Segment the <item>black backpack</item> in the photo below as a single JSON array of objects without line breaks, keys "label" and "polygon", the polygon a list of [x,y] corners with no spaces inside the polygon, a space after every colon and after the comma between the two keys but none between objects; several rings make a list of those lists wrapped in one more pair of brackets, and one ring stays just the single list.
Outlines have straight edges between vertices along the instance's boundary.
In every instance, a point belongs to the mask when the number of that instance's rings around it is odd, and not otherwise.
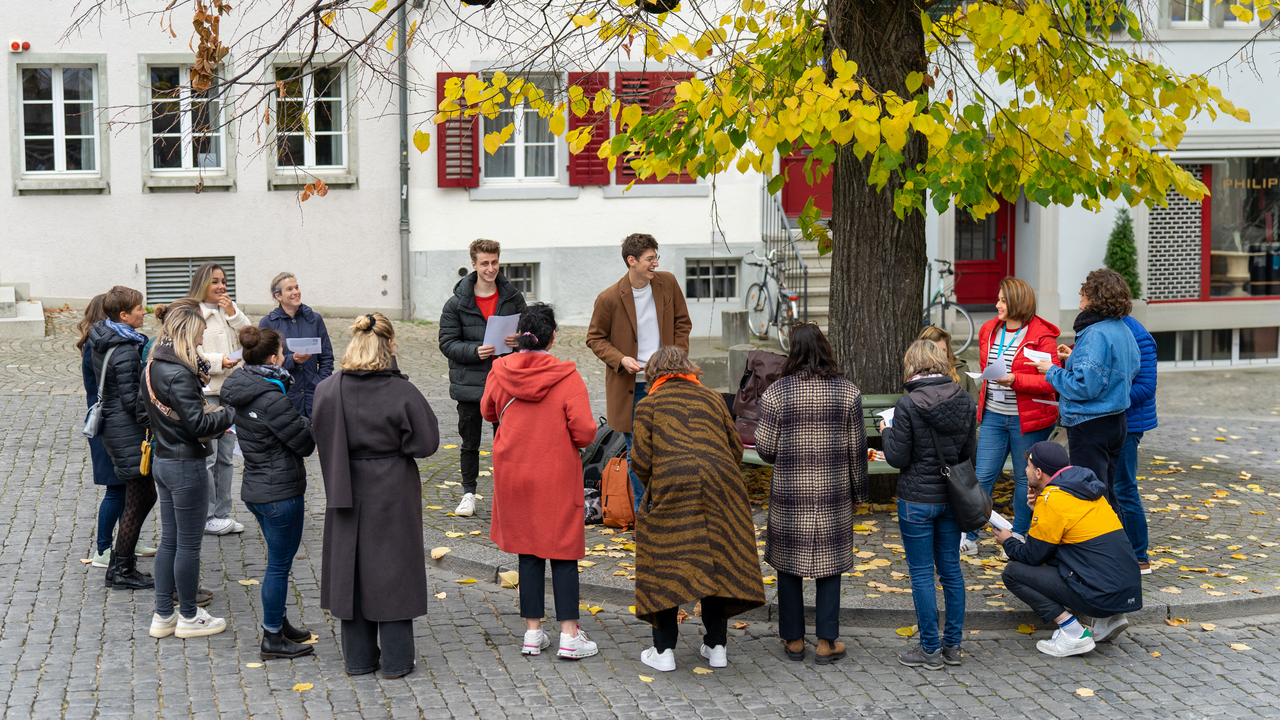
[{"label": "black backpack", "polygon": [[622,456],[626,453],[626,440],[625,435],[610,428],[604,417],[599,419],[595,440],[580,452],[583,470],[583,478],[584,488],[598,489],[605,466],[609,460]]}]

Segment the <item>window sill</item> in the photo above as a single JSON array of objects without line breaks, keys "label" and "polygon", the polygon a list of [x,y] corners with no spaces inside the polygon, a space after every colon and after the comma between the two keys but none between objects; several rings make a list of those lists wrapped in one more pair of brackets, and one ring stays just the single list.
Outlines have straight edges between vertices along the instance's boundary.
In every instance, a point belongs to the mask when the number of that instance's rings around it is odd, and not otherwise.
[{"label": "window sill", "polygon": [[[1154,42],[1213,41],[1246,41],[1251,39],[1260,32],[1260,26],[1227,26],[1216,28],[1205,26],[1188,26],[1164,28],[1152,31],[1144,40]],[[1270,39],[1265,33],[1260,39]]]},{"label": "window sill", "polygon": [[473,201],[528,200],[561,199],[577,199],[580,194],[580,188],[576,186],[546,185],[540,186],[523,186],[513,184],[509,185],[492,185],[469,189],[469,199]]},{"label": "window sill", "polygon": [[637,184],[626,190],[626,185],[613,185],[603,186],[603,197],[607,199],[681,197],[710,197],[710,186],[702,184]]},{"label": "window sill", "polygon": [[17,180],[14,184],[14,195],[71,194],[109,194],[109,181],[100,177],[92,177],[64,178],[49,177],[40,179],[26,178]]},{"label": "window sill", "polygon": [[340,171],[329,172],[315,169],[307,170],[299,169],[297,174],[276,169],[268,177],[269,189],[274,190],[300,190],[317,178],[323,180],[328,187],[350,188],[358,184],[358,176]]},{"label": "window sill", "polygon": [[227,191],[235,189],[235,179],[222,174],[214,176],[206,175],[202,177],[197,175],[152,175],[144,178],[144,192],[187,191],[194,191],[198,187],[208,190],[214,189]]}]

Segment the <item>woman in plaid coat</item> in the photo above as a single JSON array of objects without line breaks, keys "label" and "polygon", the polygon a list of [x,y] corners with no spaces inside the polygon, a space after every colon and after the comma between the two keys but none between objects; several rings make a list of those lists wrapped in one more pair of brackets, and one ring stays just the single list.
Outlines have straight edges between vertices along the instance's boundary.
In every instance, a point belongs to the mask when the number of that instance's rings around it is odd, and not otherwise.
[{"label": "woman in plaid coat", "polygon": [[853,566],[854,512],[867,498],[867,445],[859,390],[839,369],[828,341],[815,324],[803,324],[792,329],[790,353],[781,378],[768,388],[760,400],[760,421],[755,435],[756,449],[762,459],[773,464],[765,561],[778,572],[779,634],[792,661],[804,659],[804,616],[802,577],[817,579],[817,662],[825,665],[845,655],[845,644],[838,642],[840,574]]}]

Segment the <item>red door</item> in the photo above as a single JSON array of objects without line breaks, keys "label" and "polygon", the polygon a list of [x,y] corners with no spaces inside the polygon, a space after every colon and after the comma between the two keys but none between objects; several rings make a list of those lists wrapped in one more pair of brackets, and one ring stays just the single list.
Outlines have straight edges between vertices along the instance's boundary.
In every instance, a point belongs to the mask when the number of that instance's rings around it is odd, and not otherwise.
[{"label": "red door", "polygon": [[976,220],[965,210],[956,210],[955,242],[956,300],[959,304],[995,305],[1000,282],[1006,277],[1014,274],[1014,256],[1016,204],[1001,200],[999,209],[982,220]]},{"label": "red door", "polygon": [[823,218],[830,218],[832,213],[832,187],[833,171],[811,186],[805,177],[804,163],[812,149],[806,146],[782,159],[782,166],[787,178],[781,193],[784,212],[789,217],[798,217],[803,210],[809,198],[812,197]]}]

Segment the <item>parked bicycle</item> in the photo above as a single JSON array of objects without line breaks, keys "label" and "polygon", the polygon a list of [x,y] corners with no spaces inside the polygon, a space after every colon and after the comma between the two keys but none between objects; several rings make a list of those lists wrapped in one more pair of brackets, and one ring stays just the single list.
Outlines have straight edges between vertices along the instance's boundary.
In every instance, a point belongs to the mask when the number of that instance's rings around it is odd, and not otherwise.
[{"label": "parked bicycle", "polygon": [[[939,287],[933,294],[923,313],[923,326],[936,326],[951,333],[954,353],[960,354],[968,348],[975,338],[975,325],[969,314],[959,305],[955,303],[955,272],[950,261],[935,259],[939,266]],[[927,265],[928,284],[931,288],[933,276],[931,265]],[[954,347],[955,343],[962,343],[958,349]]]},{"label": "parked bicycle", "polygon": [[[770,325],[776,328],[778,341],[783,351],[789,351],[789,338],[791,328],[799,319],[797,302],[800,296],[788,288],[782,278],[782,262],[778,256],[781,251],[774,249],[763,259],[752,250],[748,255],[754,257],[755,261],[744,258],[744,263],[761,268],[760,279],[749,287],[744,306],[749,311],[748,320],[751,332],[761,339],[767,339]],[[771,291],[770,280],[773,286]]]}]

